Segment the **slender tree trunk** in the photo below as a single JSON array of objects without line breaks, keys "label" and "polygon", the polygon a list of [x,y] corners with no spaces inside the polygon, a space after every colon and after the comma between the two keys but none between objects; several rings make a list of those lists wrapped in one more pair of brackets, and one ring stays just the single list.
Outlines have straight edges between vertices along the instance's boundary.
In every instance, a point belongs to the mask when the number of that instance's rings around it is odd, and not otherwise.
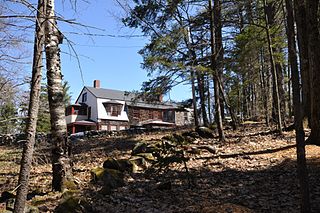
[{"label": "slender tree trunk", "polygon": [[197,76],[198,88],[200,99],[201,113],[203,121],[203,125],[207,127],[209,126],[209,124],[206,109],[206,104],[205,92],[204,81],[204,77],[202,73],[197,72]]},{"label": "slender tree trunk", "polygon": [[209,122],[211,125],[213,121],[212,117],[211,106],[211,98],[210,83],[209,78],[207,78],[207,86],[208,94],[207,101],[208,105],[207,103],[208,111],[209,118]]},{"label": "slender tree trunk", "polygon": [[227,108],[228,109],[231,116],[232,122],[232,126],[233,130],[236,130],[238,125],[238,122],[235,114],[233,109],[229,103],[229,101],[227,95],[225,93],[219,78],[217,78],[217,82],[219,87],[220,96],[221,95],[224,102]]},{"label": "slender tree trunk", "polygon": [[216,57],[217,51],[215,45],[215,38],[214,21],[214,17],[212,7],[212,0],[209,0],[210,21],[210,31],[211,51],[211,66],[213,73],[214,88],[215,104],[215,118],[217,125],[219,136],[219,140],[221,141],[225,141],[225,137],[224,133],[222,120],[221,113],[220,97],[218,77],[219,75],[218,71],[216,67]]},{"label": "slender tree trunk", "polygon": [[195,75],[193,70],[190,71],[191,77],[192,93],[193,104],[193,108],[194,114],[193,112],[194,119],[194,123],[195,127],[198,127],[199,125],[198,115],[197,106],[196,96],[195,85]]},{"label": "slender tree trunk", "polygon": [[28,191],[28,185],[31,167],[35,141],[36,129],[38,117],[39,105],[40,90],[41,86],[42,70],[42,52],[44,44],[44,28],[45,0],[38,0],[37,14],[35,32],[34,47],[34,51],[32,71],[32,76],[31,85],[29,106],[28,111],[28,117],[26,129],[26,136],[27,134],[26,142],[24,145],[22,156],[20,171],[18,183],[19,187],[18,188],[17,195],[14,207],[14,213],[23,213],[25,208],[25,204]]},{"label": "slender tree trunk", "polygon": [[308,183],[308,173],[306,164],[305,145],[305,140],[304,142],[305,134],[303,128],[303,112],[300,97],[299,74],[297,59],[296,43],[294,29],[294,20],[293,15],[292,0],[286,0],[287,20],[288,29],[287,33],[288,37],[288,47],[290,64],[292,75],[293,100],[294,102],[294,119],[296,135],[296,142],[297,164],[298,179],[299,179],[301,198],[301,212],[310,212],[309,184]]},{"label": "slender tree trunk", "polygon": [[53,147],[52,154],[52,163],[53,175],[52,186],[55,191],[62,191],[64,188],[64,183],[71,178],[70,158],[69,157],[70,153],[69,146],[67,139],[67,132],[65,116],[65,108],[63,100],[64,96],[63,94],[60,55],[60,51],[59,44],[62,42],[63,36],[57,27],[54,11],[54,0],[48,0],[46,10],[47,17],[46,28],[46,37],[45,42],[46,46],[45,50],[46,52],[47,74],[48,95],[51,120],[51,131]]},{"label": "slender tree trunk", "polygon": [[290,60],[288,58],[288,103],[289,117],[292,118],[292,91],[291,86],[292,82],[291,75]]},{"label": "slender tree trunk", "polygon": [[307,118],[308,120],[309,126],[311,122],[311,104],[310,89],[311,91],[310,84],[309,66],[308,45],[308,34],[305,32],[308,32],[307,27],[307,22],[306,11],[305,0],[294,0],[294,11],[296,23],[297,33],[299,52],[299,61],[301,73],[302,91],[302,98],[304,114],[304,119]]},{"label": "slender tree trunk", "polygon": [[260,52],[261,74],[261,79],[263,98],[263,102],[265,117],[266,124],[269,128],[270,125],[269,120],[269,114],[268,99],[268,95],[269,91],[268,86],[266,82],[265,68],[264,63],[264,53],[263,48]]},{"label": "slender tree trunk", "polygon": [[[224,49],[222,39],[222,32],[221,11],[221,0],[214,0],[213,11],[213,22],[215,30],[214,29],[215,43],[214,43],[216,47],[215,46],[216,54],[215,52],[216,63],[216,67],[218,75],[219,80],[219,84],[223,89],[224,91],[224,87],[223,82],[224,82],[223,73],[224,61],[223,63],[224,57]],[[225,117],[225,105],[222,92],[219,96],[220,98],[220,104],[221,116],[223,120]]]},{"label": "slender tree trunk", "polygon": [[267,5],[266,0],[263,0],[263,2],[265,10],[265,14],[266,30],[268,45],[269,52],[270,58],[271,69],[273,81],[274,93],[274,100],[276,107],[276,114],[278,121],[278,128],[277,128],[280,134],[282,134],[282,125],[281,110],[280,105],[279,90],[277,76],[276,68],[274,60],[274,54],[272,48],[272,43],[270,33],[268,18]]},{"label": "slender tree trunk", "polygon": [[311,132],[309,138],[307,139],[307,143],[318,145],[320,146],[320,86],[320,48],[319,50],[320,44],[319,23],[318,18],[319,18],[318,14],[319,10],[319,0],[306,0],[307,15],[308,39],[309,72],[310,78],[311,88],[310,92],[311,98],[311,124],[310,122]]}]

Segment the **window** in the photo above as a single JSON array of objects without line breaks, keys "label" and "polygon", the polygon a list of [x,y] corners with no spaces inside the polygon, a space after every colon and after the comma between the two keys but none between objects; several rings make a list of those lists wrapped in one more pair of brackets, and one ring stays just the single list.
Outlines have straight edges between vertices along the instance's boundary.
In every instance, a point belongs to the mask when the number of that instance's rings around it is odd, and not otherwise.
[{"label": "window", "polygon": [[84,93],[82,96],[82,102],[86,102],[87,100],[87,93]]},{"label": "window", "polygon": [[106,103],[105,108],[107,112],[107,115],[112,116],[119,116],[121,114],[122,106],[123,105],[117,105],[107,104]]}]

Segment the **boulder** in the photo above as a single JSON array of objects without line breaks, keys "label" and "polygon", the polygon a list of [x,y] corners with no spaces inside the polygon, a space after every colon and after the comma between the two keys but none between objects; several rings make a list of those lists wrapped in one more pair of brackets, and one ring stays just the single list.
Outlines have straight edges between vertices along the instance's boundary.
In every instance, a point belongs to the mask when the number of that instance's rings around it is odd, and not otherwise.
[{"label": "boulder", "polygon": [[134,167],[137,165],[134,165],[134,163],[128,159],[120,159],[116,161],[118,162],[120,169],[120,171],[125,172],[123,171],[131,172],[135,172]]},{"label": "boulder", "polygon": [[63,182],[63,184],[62,188],[65,189],[70,190],[74,190],[78,189],[78,185],[76,184],[74,180],[67,180]]},{"label": "boulder", "polygon": [[142,157],[146,160],[149,161],[155,161],[155,158],[152,153],[140,153],[136,155]]},{"label": "boulder", "polygon": [[104,161],[103,166],[103,168],[108,169],[120,170],[120,165],[119,163],[116,159],[109,157]]},{"label": "boulder", "polygon": [[196,127],[196,132],[198,133],[200,137],[205,138],[213,138],[214,136],[214,132],[210,129],[207,127],[198,127],[197,129]]},{"label": "boulder", "polygon": [[190,131],[182,133],[182,136],[186,137],[184,138],[188,137],[194,139],[195,139],[200,137],[198,133],[194,131]]},{"label": "boulder", "polygon": [[134,155],[141,153],[145,153],[147,149],[147,146],[149,146],[145,143],[140,142],[138,143],[137,143],[133,149],[131,154]]},{"label": "boulder", "polygon": [[117,170],[109,169],[105,169],[105,171],[103,175],[103,188],[102,190],[103,194],[110,194],[112,190],[125,185],[124,176],[125,175],[121,172]]},{"label": "boulder", "polygon": [[141,142],[137,143],[133,149],[131,155],[136,155],[140,153],[152,153],[159,152],[159,151],[162,146],[162,142],[161,141],[157,141],[151,144],[149,144]]},{"label": "boulder", "polygon": [[85,212],[90,212],[91,209],[90,206],[85,199],[79,196],[71,196],[65,199],[62,199],[61,203],[58,205],[54,211],[56,213],[66,213]]},{"label": "boulder", "polygon": [[144,158],[140,156],[133,156],[128,160],[137,166],[142,167],[146,167],[147,165],[147,164]]},{"label": "boulder", "polygon": [[91,180],[94,182],[99,182],[97,181],[102,180],[105,170],[104,168],[98,167],[99,168],[95,168],[91,170]]},{"label": "boulder", "polygon": [[178,143],[178,144],[182,144],[186,142],[185,138],[181,135],[179,134],[174,133],[173,135],[174,141]]}]

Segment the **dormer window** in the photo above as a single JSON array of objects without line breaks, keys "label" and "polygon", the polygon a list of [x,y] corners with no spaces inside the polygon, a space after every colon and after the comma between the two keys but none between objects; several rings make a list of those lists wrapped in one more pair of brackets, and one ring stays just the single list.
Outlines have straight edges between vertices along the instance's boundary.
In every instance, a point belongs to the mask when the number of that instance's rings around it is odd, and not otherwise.
[{"label": "dormer window", "polygon": [[103,103],[104,106],[106,110],[108,116],[117,116],[121,115],[122,107],[123,104],[116,102],[111,101]]},{"label": "dormer window", "polygon": [[83,103],[87,101],[87,93],[84,93],[82,96],[82,101]]}]

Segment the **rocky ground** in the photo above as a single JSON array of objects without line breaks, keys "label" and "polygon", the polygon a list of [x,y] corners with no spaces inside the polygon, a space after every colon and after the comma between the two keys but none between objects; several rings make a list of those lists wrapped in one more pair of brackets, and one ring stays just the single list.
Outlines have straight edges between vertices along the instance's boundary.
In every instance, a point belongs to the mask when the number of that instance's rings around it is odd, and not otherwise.
[{"label": "rocky ground", "polygon": [[[251,124],[242,126],[238,131],[227,131],[227,142],[220,143],[217,138],[195,138],[188,143],[180,147],[184,152],[185,161],[168,163],[160,169],[157,163],[151,161],[134,173],[125,173],[124,185],[115,189],[110,193],[103,193],[101,184],[93,182],[91,172],[93,168],[101,167],[107,158],[124,159],[130,158],[133,149],[137,143],[142,141],[148,144],[158,143],[165,134],[172,134],[172,132],[163,132],[137,135],[128,137],[104,137],[78,141],[74,143],[73,170],[78,189],[74,191],[82,198],[75,203],[80,206],[84,203],[83,208],[78,210],[85,212],[292,212],[299,212],[299,188],[296,173],[295,141],[293,132],[285,132],[283,136],[279,136],[273,133],[269,129],[258,124]],[[50,185],[50,148],[45,144],[37,147],[31,177],[30,191],[28,203],[38,207],[41,212],[51,212],[66,199],[66,193],[51,192]],[[17,181],[21,148],[0,146],[0,191],[14,191]],[[312,212],[320,212],[320,185],[318,180],[320,172],[319,147],[313,146],[306,147],[310,177],[310,184],[312,208]],[[210,147],[213,149],[195,149],[199,147]],[[0,208],[5,209],[5,203],[0,203]]]}]

